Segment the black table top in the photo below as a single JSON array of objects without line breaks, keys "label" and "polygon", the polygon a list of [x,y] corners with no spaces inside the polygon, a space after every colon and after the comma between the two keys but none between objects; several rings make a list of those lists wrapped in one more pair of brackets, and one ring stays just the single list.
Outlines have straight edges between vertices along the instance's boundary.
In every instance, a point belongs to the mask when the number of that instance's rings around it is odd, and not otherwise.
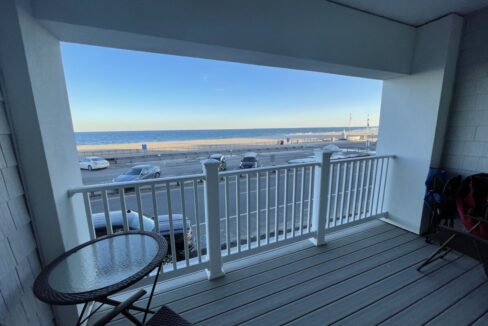
[{"label": "black table top", "polygon": [[104,298],[132,285],[147,275],[162,263],[167,253],[167,244],[163,237],[156,233],[141,231],[129,231],[131,232],[118,233],[93,240],[78,246],[57,258],[42,270],[41,274],[37,278],[34,284],[34,293],[40,300],[51,304],[66,305],[77,304]]}]

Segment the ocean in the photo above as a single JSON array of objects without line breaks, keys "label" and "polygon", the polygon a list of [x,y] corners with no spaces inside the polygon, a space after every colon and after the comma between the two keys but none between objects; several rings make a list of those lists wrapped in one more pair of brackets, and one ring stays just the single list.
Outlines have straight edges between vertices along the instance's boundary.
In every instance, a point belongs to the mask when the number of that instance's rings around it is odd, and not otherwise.
[{"label": "ocean", "polygon": [[[121,131],[99,132],[75,132],[76,141],[78,145],[126,144],[131,143],[159,142],[170,141],[206,140],[213,139],[248,138],[266,138],[283,139],[288,137],[293,138],[312,138],[316,135],[331,132],[339,132],[349,127],[326,127],[324,128],[290,128],[248,129],[205,130],[166,130],[144,131]],[[353,127],[354,130],[363,129],[359,127]]]}]

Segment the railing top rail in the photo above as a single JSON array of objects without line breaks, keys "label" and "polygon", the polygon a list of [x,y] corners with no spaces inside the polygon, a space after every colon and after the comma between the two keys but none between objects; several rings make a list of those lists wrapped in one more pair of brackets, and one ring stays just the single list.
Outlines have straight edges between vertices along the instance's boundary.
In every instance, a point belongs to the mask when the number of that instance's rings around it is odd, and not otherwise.
[{"label": "railing top rail", "polygon": [[78,193],[89,192],[94,192],[98,191],[124,188],[128,187],[143,186],[147,186],[163,184],[170,182],[184,182],[196,180],[204,179],[204,174],[194,174],[178,177],[174,177],[158,178],[149,180],[137,181],[122,182],[114,183],[106,183],[102,184],[81,186],[68,190],[68,195],[71,196]]},{"label": "railing top rail", "polygon": [[230,176],[244,174],[260,172],[266,172],[273,171],[279,169],[289,169],[305,167],[309,167],[319,165],[319,163],[317,162],[309,162],[307,163],[302,163],[290,164],[278,165],[267,167],[252,168],[248,169],[243,169],[221,172],[220,171],[219,176]]},{"label": "railing top rail", "polygon": [[391,158],[393,159],[397,156],[393,155],[376,155],[378,156],[373,155],[371,156],[365,156],[349,158],[341,159],[337,159],[331,160],[331,163],[339,163],[352,161],[356,161],[369,160],[385,158]]}]

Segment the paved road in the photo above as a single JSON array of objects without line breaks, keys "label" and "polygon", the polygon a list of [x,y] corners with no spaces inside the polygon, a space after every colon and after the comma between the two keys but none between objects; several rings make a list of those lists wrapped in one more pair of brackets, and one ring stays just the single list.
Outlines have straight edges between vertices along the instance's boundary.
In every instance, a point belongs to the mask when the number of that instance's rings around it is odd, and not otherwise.
[{"label": "paved road", "polygon": [[[112,165],[108,169],[90,171],[84,170],[81,171],[83,181],[85,185],[104,183],[110,183],[114,178],[128,170],[131,167],[138,164],[148,164],[160,166],[161,171],[161,177],[168,177],[202,173],[201,161],[207,158],[206,156],[200,156],[196,155],[188,158],[178,158],[166,159],[162,158],[154,161],[144,161]],[[275,164],[286,164],[288,160],[307,157],[313,155],[313,149],[305,150],[283,151],[262,153],[258,155],[261,166],[271,166],[273,157]],[[243,153],[231,156],[227,156],[227,166],[228,170],[237,170]]]}]

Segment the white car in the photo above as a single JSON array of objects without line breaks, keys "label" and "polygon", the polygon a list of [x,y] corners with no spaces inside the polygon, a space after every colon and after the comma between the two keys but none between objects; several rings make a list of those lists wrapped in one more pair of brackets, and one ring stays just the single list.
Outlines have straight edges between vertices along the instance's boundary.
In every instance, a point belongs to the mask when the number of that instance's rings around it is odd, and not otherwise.
[{"label": "white car", "polygon": [[89,156],[80,160],[79,165],[80,165],[80,169],[85,169],[91,171],[91,170],[107,168],[110,165],[108,161],[101,157],[93,156]]}]

